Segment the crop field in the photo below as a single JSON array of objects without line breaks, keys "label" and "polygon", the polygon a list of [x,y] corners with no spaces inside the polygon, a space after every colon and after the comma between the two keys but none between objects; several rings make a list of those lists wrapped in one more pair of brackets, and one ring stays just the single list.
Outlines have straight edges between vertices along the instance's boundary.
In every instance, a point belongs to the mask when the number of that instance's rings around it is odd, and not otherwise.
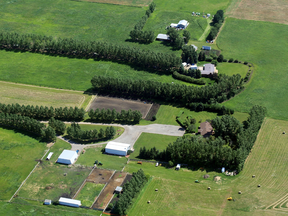
[{"label": "crop field", "polygon": [[140,150],[140,148],[145,146],[147,150],[148,149],[155,147],[160,150],[161,150],[165,149],[168,145],[170,143],[174,143],[172,142],[176,141],[177,137],[157,134],[146,133],[142,133],[138,139],[137,140],[133,147],[134,148],[134,152],[131,154],[129,158],[136,159],[139,154]]},{"label": "crop field", "polygon": [[104,169],[122,170],[122,169],[125,165],[127,161],[128,160],[124,157],[112,155],[103,154],[101,151],[107,145],[99,145],[99,146],[88,148],[84,151],[86,151],[85,154],[81,154],[78,159],[76,163],[77,164],[79,164],[87,166],[93,166],[95,161],[97,160],[102,162],[104,164],[100,167]]},{"label": "crop field", "polygon": [[286,60],[288,57],[288,53],[283,47],[288,47],[288,41],[285,39],[288,31],[288,25],[265,22],[259,22],[244,20],[239,20],[231,18],[228,18],[224,27],[220,35],[217,40],[218,46],[223,50],[222,52],[224,56],[236,58],[243,61],[253,62],[255,69],[253,73],[252,79],[245,87],[244,91],[229,101],[228,101],[223,104],[240,112],[247,112],[252,106],[256,104],[264,106],[267,108],[268,116],[277,119],[288,120],[288,115],[287,108],[288,102],[287,98],[288,90],[287,86],[288,78],[287,74],[288,70],[286,66]]},{"label": "crop field", "polygon": [[153,0],[81,0],[79,1],[95,2],[99,3],[114,4],[124,5],[139,6],[145,6],[149,5],[152,1]]},{"label": "crop field", "polygon": [[0,156],[1,160],[0,167],[0,186],[0,200],[9,200],[16,191],[22,182],[33,169],[36,164],[37,164],[36,160],[39,160],[44,154],[47,148],[45,143],[42,143],[30,137],[14,131],[0,128]]},{"label": "crop field", "polygon": [[92,96],[86,95],[81,92],[54,89],[44,88],[33,86],[24,85],[13,83],[9,83],[0,81],[0,93],[1,103],[10,104],[17,103],[21,105],[31,105],[46,106],[51,107],[49,106],[58,107],[82,107],[85,109],[90,100],[91,100]]},{"label": "crop field", "polygon": [[271,1],[263,0],[233,0],[231,4],[228,8],[227,11],[227,15],[234,18],[241,19],[253,20],[262,21],[266,21],[278,23],[288,24],[287,15],[288,6],[288,2],[283,0],[275,0]]},{"label": "crop field", "polygon": [[81,190],[80,192],[75,199],[80,200],[81,200],[81,204],[84,206],[89,207],[91,206],[98,195],[99,195],[105,184],[95,184],[90,182],[86,182],[84,186]]}]

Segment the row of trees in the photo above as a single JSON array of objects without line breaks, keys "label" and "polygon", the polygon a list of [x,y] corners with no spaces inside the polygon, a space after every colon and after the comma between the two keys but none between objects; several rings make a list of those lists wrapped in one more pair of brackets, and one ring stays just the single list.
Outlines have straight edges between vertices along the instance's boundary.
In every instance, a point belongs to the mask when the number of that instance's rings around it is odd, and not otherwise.
[{"label": "row of trees", "polygon": [[27,106],[23,105],[22,106],[17,103],[15,104],[8,104],[8,105],[0,103],[0,113],[5,113],[16,114],[40,120],[44,120],[49,119],[53,117],[56,119],[67,120],[71,120],[78,121],[83,119],[84,117],[85,111],[83,108],[79,109],[78,107],[70,108],[66,107],[54,108],[51,106],[49,109],[46,105],[45,107],[36,105],[35,108],[32,104],[32,106],[28,105]]},{"label": "row of trees", "polygon": [[5,126],[12,127],[16,129],[26,131],[34,134],[48,141],[55,141],[56,139],[56,135],[55,130],[51,127],[50,126],[46,127],[45,124],[42,123],[32,118],[15,114],[0,113],[0,124]]},{"label": "row of trees", "polygon": [[210,104],[206,103],[207,104],[199,103],[189,103],[185,105],[187,106],[186,107],[190,109],[191,111],[195,111],[199,112],[203,111],[214,112],[220,115],[226,115],[226,114],[230,115],[234,114],[234,110],[218,103],[214,103]]},{"label": "row of trees", "polygon": [[243,89],[243,80],[239,74],[231,76],[221,75],[219,77],[218,83],[214,83],[213,85],[207,85],[200,88],[199,87],[189,86],[171,83],[164,83],[152,81],[125,79],[115,78],[103,76],[94,76],[91,81],[93,88],[97,91],[103,93],[111,93],[122,96],[125,95],[134,96],[138,98],[156,99],[169,102],[178,103],[185,105],[188,103],[197,102],[208,103],[206,102],[214,101],[212,103],[221,102],[232,97]]},{"label": "row of trees", "polygon": [[[172,76],[173,76],[174,79],[176,79],[191,83],[199,85],[204,85],[206,84],[204,80],[196,79],[200,76],[201,77],[201,72],[198,70],[190,70],[194,72],[190,74],[194,74],[195,72],[196,76],[195,79],[189,76],[180,74],[181,73],[175,72],[174,72]],[[200,75],[198,74],[200,73]]]},{"label": "row of trees", "polygon": [[0,46],[9,49],[13,49],[31,51],[35,52],[57,54],[62,56],[91,58],[112,60],[126,63],[127,64],[131,64],[145,68],[152,68],[155,70],[165,70],[174,67],[178,67],[181,63],[181,59],[174,54],[159,53],[149,50],[144,50],[129,46],[115,44],[99,41],[93,41],[89,42],[85,41],[80,41],[75,39],[69,38],[49,37],[40,35],[30,34],[24,34],[1,32],[0,35]]},{"label": "row of trees", "polygon": [[211,25],[212,25],[209,35],[207,36],[207,40],[213,40],[217,35],[220,28],[221,27],[224,20],[224,11],[222,10],[218,10],[214,16],[213,21]]},{"label": "row of trees", "polygon": [[124,193],[120,194],[120,197],[113,210],[113,213],[115,213],[119,215],[125,215],[127,214],[127,210],[132,203],[132,201],[138,194],[146,183],[147,181],[146,177],[142,169],[141,169],[136,172],[136,174],[134,171],[132,178],[128,183],[124,184],[123,188],[123,192]]},{"label": "row of trees", "polygon": [[150,149],[148,150],[144,148],[140,149],[140,157],[147,159],[153,159],[171,161],[175,164],[178,163],[182,163],[197,166],[224,167],[232,169],[237,169],[239,173],[243,169],[244,163],[255,142],[266,113],[266,108],[259,106],[255,106],[250,110],[248,119],[241,124],[238,120],[231,116],[226,115],[221,118],[217,118],[212,121],[212,125],[216,135],[209,138],[211,139],[200,139],[196,136],[179,138],[172,144],[170,143],[166,149],[161,152],[155,148]]},{"label": "row of trees", "polygon": [[93,110],[91,109],[88,114],[90,118],[92,121],[108,123],[115,122],[123,122],[128,123],[126,122],[131,122],[135,124],[140,123],[138,122],[142,119],[142,115],[141,112],[137,110],[133,111],[131,109],[127,110],[129,111],[121,110],[121,112],[117,112],[114,108],[112,111],[109,109],[104,109],[98,110],[100,109]]},{"label": "row of trees", "polygon": [[152,13],[153,13],[156,7],[156,5],[153,1],[149,6],[150,7],[146,10],[145,14],[138,22],[134,27],[134,29],[130,32],[130,36],[133,42],[134,41],[140,41],[144,43],[151,43],[155,40],[155,36],[153,31],[142,31],[143,28],[151,14]]},{"label": "row of trees", "polygon": [[109,139],[115,136],[116,132],[116,130],[115,128],[111,126],[106,128],[105,130],[102,128],[100,128],[99,133],[97,129],[91,130],[82,130],[78,123],[73,122],[70,127],[67,128],[67,132],[68,138],[81,141],[87,141],[91,140],[104,139],[104,138]]},{"label": "row of trees", "polygon": [[62,135],[64,134],[66,130],[66,126],[65,123],[59,120],[54,120],[56,119],[52,117],[51,120],[50,118],[48,123],[51,128],[53,128],[58,135]]}]

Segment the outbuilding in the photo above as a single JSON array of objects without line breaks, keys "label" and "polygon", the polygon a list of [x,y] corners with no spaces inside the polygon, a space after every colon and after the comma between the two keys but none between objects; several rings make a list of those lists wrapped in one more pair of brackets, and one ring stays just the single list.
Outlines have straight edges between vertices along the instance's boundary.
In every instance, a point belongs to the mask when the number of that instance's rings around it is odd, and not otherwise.
[{"label": "outbuilding", "polygon": [[185,20],[180,20],[177,26],[177,28],[182,28],[183,29],[187,28],[187,27],[189,24],[189,22]]},{"label": "outbuilding", "polygon": [[47,157],[46,160],[50,160],[53,154],[53,152],[50,152]]},{"label": "outbuilding", "polygon": [[72,164],[77,160],[78,156],[77,152],[76,151],[68,150],[63,150],[63,151],[59,157],[58,158],[57,163],[68,164]]},{"label": "outbuilding", "polygon": [[169,35],[163,34],[158,34],[156,40],[165,41],[170,41],[170,39]]},{"label": "outbuilding", "polygon": [[49,199],[45,199],[44,204],[45,205],[51,205],[52,201]]},{"label": "outbuilding", "polygon": [[117,186],[115,190],[115,193],[121,193],[123,189],[122,187],[118,186]]},{"label": "outbuilding", "polygon": [[76,200],[68,198],[60,197],[59,202],[60,205],[63,205],[73,207],[77,207],[77,208],[81,206],[81,202],[80,200]]},{"label": "outbuilding", "polygon": [[202,49],[205,50],[211,50],[211,46],[202,46]]},{"label": "outbuilding", "polygon": [[175,28],[177,28],[178,24],[172,23],[171,22],[170,27]]},{"label": "outbuilding", "polygon": [[192,66],[188,69],[191,70],[197,70],[197,66],[198,65],[195,64],[191,65]]},{"label": "outbuilding", "polygon": [[112,141],[110,143],[109,141],[105,148],[105,152],[109,154],[111,154],[125,156],[127,155],[128,150],[130,150],[131,146],[130,144],[121,143]]},{"label": "outbuilding", "polygon": [[176,170],[180,170],[181,166],[180,164],[177,164],[176,169],[175,167]]}]

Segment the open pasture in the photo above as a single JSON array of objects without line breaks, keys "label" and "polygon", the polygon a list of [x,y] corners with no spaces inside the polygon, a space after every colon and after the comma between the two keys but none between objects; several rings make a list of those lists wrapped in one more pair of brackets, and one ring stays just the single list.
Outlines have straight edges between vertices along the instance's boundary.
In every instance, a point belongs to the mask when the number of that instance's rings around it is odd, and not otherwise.
[{"label": "open pasture", "polygon": [[109,108],[111,110],[115,109],[117,112],[121,112],[121,110],[126,110],[126,111],[130,109],[133,111],[136,110],[140,111],[142,115],[142,118],[145,118],[149,111],[152,105],[151,103],[148,103],[144,101],[128,100],[119,98],[105,97],[96,97],[92,103],[91,104],[90,109],[92,109],[94,110],[98,108],[99,109],[107,109]]},{"label": "open pasture", "polygon": [[246,112],[255,104],[265,106],[267,109],[268,116],[277,119],[288,120],[288,115],[287,108],[288,102],[287,98],[288,90],[287,86],[288,78],[287,74],[288,70],[286,64],[288,56],[288,53],[284,47],[288,47],[288,41],[285,39],[288,31],[288,25],[265,22],[257,21],[239,20],[231,18],[227,18],[224,26],[217,40],[217,43],[222,52],[225,57],[232,57],[237,60],[252,62],[255,67],[252,78],[246,86],[244,91],[232,99],[224,103],[224,105],[235,109],[235,111]]},{"label": "open pasture", "polygon": [[47,148],[46,143],[42,143],[26,135],[9,130],[0,128],[0,174],[1,172],[0,179],[0,200],[9,200],[16,191],[22,182],[28,175],[33,169],[37,162],[44,154]]},{"label": "open pasture", "polygon": [[139,6],[147,6],[153,1],[151,0],[79,0],[81,1],[92,2],[98,3],[115,4],[122,5]]},{"label": "open pasture", "polygon": [[288,6],[288,2],[284,0],[275,0],[271,1],[263,0],[233,0],[227,10],[227,15],[234,18],[241,19],[253,20],[262,21],[266,21],[278,23],[288,24],[287,16]]},{"label": "open pasture", "polygon": [[17,103],[21,105],[48,106],[48,107],[53,106],[54,108],[59,107],[76,107],[74,106],[86,108],[85,105],[87,105],[93,96],[86,95],[81,92],[72,91],[56,89],[52,89],[34,86],[31,86],[13,83],[9,83],[0,81],[0,93],[1,103],[8,104],[13,104]]}]

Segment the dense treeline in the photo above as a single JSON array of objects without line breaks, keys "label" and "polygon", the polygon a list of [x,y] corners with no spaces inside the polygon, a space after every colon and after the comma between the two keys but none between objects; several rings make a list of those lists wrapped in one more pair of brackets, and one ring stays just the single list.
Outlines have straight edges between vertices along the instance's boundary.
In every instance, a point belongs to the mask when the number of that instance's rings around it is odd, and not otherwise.
[{"label": "dense treeline", "polygon": [[142,119],[142,115],[141,112],[137,110],[133,111],[131,109],[127,110],[129,111],[121,110],[121,112],[117,112],[114,108],[112,111],[108,108],[109,109],[104,109],[98,110],[100,109],[93,110],[91,109],[88,114],[90,118],[92,121],[108,123],[117,122],[123,122],[128,123],[126,122],[131,122],[135,124],[140,123],[138,122]]},{"label": "dense treeline", "polygon": [[218,83],[214,83],[213,85],[207,85],[200,88],[199,87],[189,86],[171,83],[164,83],[152,81],[124,79],[108,77],[104,76],[96,76],[92,78],[91,82],[94,89],[99,92],[104,93],[110,93],[123,96],[134,96],[139,98],[154,99],[186,105],[187,103],[198,102],[206,103],[211,102],[215,103],[218,102],[222,102],[232,97],[243,89],[243,80],[239,74],[231,76],[221,75],[219,77]]},{"label": "dense treeline", "polygon": [[115,128],[111,126],[106,128],[104,132],[104,129],[100,128],[99,133],[97,129],[91,130],[82,130],[78,123],[73,122],[70,127],[67,128],[67,130],[68,138],[81,141],[87,141],[91,140],[104,139],[104,138],[109,139],[115,136],[116,132],[116,130]]},{"label": "dense treeline", "polygon": [[35,108],[32,104],[32,106],[28,105],[27,106],[23,105],[22,106],[17,103],[15,104],[8,104],[8,105],[0,103],[0,113],[5,113],[16,114],[40,120],[44,120],[49,119],[53,117],[56,119],[65,120],[72,120],[76,121],[83,120],[85,112],[83,108],[79,109],[78,107],[72,108],[73,107],[67,108],[69,107],[61,108],[63,107],[58,108],[54,108],[51,106],[50,108],[36,105]]},{"label": "dense treeline", "polygon": [[127,210],[132,203],[133,198],[135,198],[141,190],[146,183],[147,181],[146,177],[142,169],[141,169],[136,172],[136,174],[134,171],[132,178],[128,183],[124,184],[123,188],[123,192],[124,193],[120,194],[120,197],[113,210],[113,213],[115,213],[119,215],[125,215],[127,214]]},{"label": "dense treeline", "polygon": [[54,120],[56,119],[52,117],[51,120],[50,118],[48,123],[51,128],[53,128],[58,135],[62,135],[64,134],[66,130],[66,126],[65,123],[59,120]]},{"label": "dense treeline", "polygon": [[143,28],[151,14],[152,13],[153,13],[156,7],[156,5],[153,1],[149,6],[150,7],[146,10],[145,14],[138,22],[134,27],[134,29],[130,32],[130,36],[133,41],[140,41],[146,43],[151,43],[155,40],[155,36],[153,31],[142,31]]},{"label": "dense treeline", "polygon": [[156,70],[165,70],[174,67],[178,67],[181,63],[181,59],[173,54],[159,53],[147,50],[138,49],[134,47],[98,41],[99,42],[94,41],[90,42],[82,41],[70,38],[63,38],[30,34],[23,34],[0,32],[0,46],[4,48],[22,50],[59,55],[73,57],[71,56],[99,59],[104,59],[124,62],[127,64],[131,64],[145,68],[152,68]]},{"label": "dense treeline", "polygon": [[42,123],[32,118],[25,116],[18,115],[16,114],[0,113],[0,124],[5,126],[12,127],[17,129],[22,130],[35,134],[48,141],[55,141],[56,139],[56,134],[54,129],[49,126],[47,127]]},{"label": "dense treeline", "polygon": [[188,103],[190,104],[186,104],[186,107],[190,109],[191,111],[195,111],[199,112],[202,111],[215,112],[220,115],[224,115],[229,114],[227,115],[234,114],[234,110],[230,108],[228,108],[220,104],[216,103],[211,104],[195,103]]},{"label": "dense treeline", "polygon": [[191,83],[199,85],[205,85],[205,81],[204,80],[196,79],[193,78],[189,76],[183,75],[177,72],[174,72],[172,76],[173,76],[174,79],[176,79]]},{"label": "dense treeline", "polygon": [[200,139],[196,136],[178,138],[173,144],[169,144],[167,148],[161,152],[155,148],[150,149],[142,148],[141,147],[139,156],[140,158],[149,159],[153,159],[171,161],[175,164],[178,163],[182,163],[197,166],[224,167],[235,169],[239,172],[243,169],[244,163],[255,142],[266,113],[266,108],[259,106],[255,106],[250,110],[248,119],[242,124],[232,116],[225,115],[220,119],[218,117],[212,121],[212,126],[216,134],[208,139]]},{"label": "dense treeline", "polygon": [[186,76],[190,76],[190,77],[198,79],[202,77],[201,72],[199,69],[193,69],[185,70],[183,65],[181,65],[178,70],[178,73],[182,74]]},{"label": "dense treeline", "polygon": [[224,20],[224,11],[222,10],[218,10],[214,16],[213,21],[211,25],[212,25],[209,35],[207,36],[207,40],[213,40],[217,35],[220,28],[221,27]]}]

